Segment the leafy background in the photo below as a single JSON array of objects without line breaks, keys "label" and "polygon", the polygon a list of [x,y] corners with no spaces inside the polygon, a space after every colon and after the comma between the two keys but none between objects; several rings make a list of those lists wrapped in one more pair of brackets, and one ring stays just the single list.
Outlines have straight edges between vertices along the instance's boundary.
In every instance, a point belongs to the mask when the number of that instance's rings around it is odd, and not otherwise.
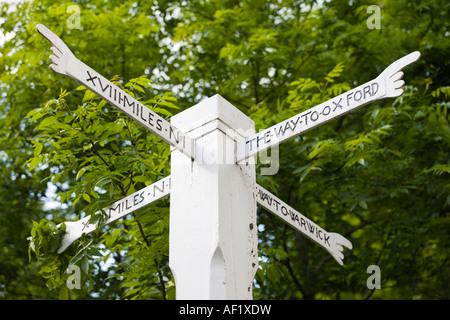
[{"label": "leafy background", "polygon": [[[1,2],[0,102],[0,299],[175,299],[175,284],[168,265],[169,198],[77,241],[61,256],[54,252],[63,231],[56,225],[89,215],[116,200],[170,174],[170,151],[167,145],[72,80],[49,70],[50,44],[36,32],[35,25],[42,22],[62,38],[78,58],[167,118],[218,92],[254,120],[258,131],[376,77],[388,64],[413,51],[421,51],[421,59],[405,70],[405,93],[397,99],[380,100],[280,145],[280,171],[274,176],[257,176],[257,181],[326,230],[340,233],[352,241],[354,249],[345,251],[345,264],[341,268],[328,253],[263,210],[258,208],[259,266],[253,289],[254,299],[450,299],[449,138],[449,4],[445,1],[376,1],[225,1],[59,1],[38,0],[13,3]],[[82,269],[81,289],[68,290],[65,271],[73,263]],[[369,290],[366,285],[368,265],[379,265],[381,272],[381,290]],[[376,4],[381,8],[381,29],[367,28],[367,6]],[[80,8],[80,28],[70,28],[75,18],[68,8],[73,4]],[[36,253],[28,249],[30,235],[37,247]]]}]

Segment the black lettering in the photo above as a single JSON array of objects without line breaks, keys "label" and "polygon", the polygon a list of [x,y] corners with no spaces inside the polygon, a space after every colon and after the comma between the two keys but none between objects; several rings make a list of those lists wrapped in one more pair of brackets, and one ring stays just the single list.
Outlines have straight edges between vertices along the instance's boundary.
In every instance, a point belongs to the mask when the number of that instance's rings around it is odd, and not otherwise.
[{"label": "black lettering", "polygon": [[272,199],[276,204],[276,210],[278,210],[278,205],[281,203],[276,200],[276,199]]},{"label": "black lettering", "polygon": [[335,112],[338,107],[341,109],[344,107],[340,104],[342,100],[342,98],[340,98],[340,99],[336,104],[334,101],[332,102],[335,106],[334,110],[332,111]]},{"label": "black lettering", "polygon": [[[351,92],[347,94],[347,105],[348,107],[351,99],[352,94],[353,96],[353,92]],[[334,113],[334,110],[333,111]]]},{"label": "black lettering", "polygon": [[370,97],[371,96],[370,91],[370,85],[367,86],[363,88],[364,96],[364,100],[366,99],[366,95],[367,93]]},{"label": "black lettering", "polygon": [[268,195],[269,194],[263,193],[263,198],[262,196],[263,201],[266,201],[269,205],[269,207],[272,203],[273,198]]},{"label": "black lettering", "polygon": [[[172,126],[170,126],[169,135],[170,140],[172,138],[172,134],[174,134],[175,133]],[[178,145],[179,141],[179,132],[177,132],[177,136],[175,137],[174,135],[175,141]]]},{"label": "black lettering", "polygon": [[288,214],[288,210],[285,208],[287,207],[281,206],[281,213],[285,216],[289,215]]},{"label": "black lettering", "polygon": [[91,81],[94,86],[96,86],[94,80],[98,78],[96,76],[94,77],[90,75],[89,71],[87,71],[87,73],[89,77],[89,78],[85,80],[87,81]]},{"label": "black lettering", "polygon": [[324,235],[324,243],[326,243],[330,246],[331,246],[329,242],[329,240],[330,236],[327,236],[326,232]]},{"label": "black lettering", "polygon": [[268,131],[264,134],[264,139],[266,144],[271,142],[270,135],[271,137],[271,133],[272,132]]},{"label": "black lettering", "polygon": [[153,127],[154,126],[153,122],[153,118],[155,114],[151,112],[149,112],[149,121],[148,119],[149,124]]},{"label": "black lettering", "polygon": [[297,117],[297,119],[294,123],[294,120],[291,120],[291,122],[293,125],[294,126],[292,130],[296,130],[295,129],[300,119],[300,117]]},{"label": "black lettering", "polygon": [[[354,97],[355,101],[357,101],[361,100],[362,96],[362,92],[358,90],[358,91],[355,92]],[[359,93],[359,98],[357,98],[357,94]]]},{"label": "black lettering", "polygon": [[311,120],[313,121],[317,121],[319,117],[319,113],[317,111],[313,111],[311,114]]},{"label": "black lettering", "polygon": [[[146,121],[148,120],[143,117],[144,113],[144,108],[141,104],[140,109],[141,109],[141,113],[140,117],[144,122],[148,122]],[[139,109],[139,106],[138,107]]]},{"label": "black lettering", "polygon": [[103,93],[104,92],[109,88],[107,87],[111,86],[108,84],[104,87],[103,88],[101,80],[99,77],[98,80],[100,87]]},{"label": "black lettering", "polygon": [[114,211],[115,214],[117,209],[118,211],[117,213],[121,214],[119,213],[121,212],[120,207],[121,203],[120,203],[118,204],[117,204],[115,208],[111,207],[109,208],[108,213],[108,217],[111,218],[111,211]]},{"label": "black lettering", "polygon": [[89,228],[89,222],[88,221],[86,222],[82,222],[83,227],[82,230],[83,232],[85,228]]},{"label": "black lettering", "polygon": [[310,223],[308,222],[310,221],[306,221],[306,222],[308,226],[308,230],[309,228],[310,233],[314,234],[314,230],[315,228],[314,224]]},{"label": "black lettering", "polygon": [[246,141],[246,144],[250,144],[250,147],[249,149],[251,152],[252,148],[252,141],[256,140],[255,139],[254,137],[253,139],[249,140]]},{"label": "black lettering", "polygon": [[128,100],[127,96],[125,94],[124,96],[124,102],[123,106],[125,107],[129,106],[127,107],[133,107],[133,114],[135,109],[135,104],[134,100],[131,104]]},{"label": "black lettering", "polygon": [[128,206],[128,200],[127,198],[125,202],[126,208],[127,210],[132,208],[134,206]]},{"label": "black lettering", "polygon": [[134,200],[133,202],[133,206],[135,206],[141,203],[144,199],[143,193],[145,192],[142,192],[139,194],[134,195],[133,200]]},{"label": "black lettering", "polygon": [[277,134],[276,128],[274,128],[275,133],[277,137],[282,136],[284,135],[286,128],[287,125],[289,125],[288,121],[287,123],[284,127],[284,129],[282,124],[281,126],[280,124],[279,129]]},{"label": "black lettering", "polygon": [[308,125],[307,117],[311,112],[310,110],[309,112],[302,114],[301,117],[305,117],[305,125]]},{"label": "black lettering", "polygon": [[[330,106],[325,106],[323,110],[322,109],[322,114],[326,116],[327,115],[331,112],[331,110]],[[327,110],[327,112],[324,111]]]},{"label": "black lettering", "polygon": [[306,226],[306,222],[305,221],[301,216],[300,221],[300,226],[302,226],[306,229],[304,230],[307,230]]},{"label": "black lettering", "polygon": [[[374,83],[370,86],[372,86],[372,96],[376,94],[379,88],[379,87],[378,83]],[[374,85],[376,85],[376,90],[374,90]]]},{"label": "black lettering", "polygon": [[291,219],[293,222],[297,220],[298,222],[298,217],[296,213],[294,212],[296,211],[289,210],[289,212]]},{"label": "black lettering", "polygon": [[119,96],[118,102],[119,104],[123,102],[124,102],[124,97],[122,97],[122,95],[120,91],[118,92]]},{"label": "black lettering", "polygon": [[156,129],[159,131],[163,130],[162,129],[161,122],[162,124],[162,119],[157,119],[156,123],[157,125]]},{"label": "black lettering", "polygon": [[155,197],[155,191],[157,190],[161,193],[165,192],[164,191],[164,184],[162,184],[162,189],[160,188],[156,185],[154,185],[153,192],[153,197]]},{"label": "black lettering", "polygon": [[259,147],[259,141],[264,139],[262,137],[261,139],[258,135],[256,138],[256,143],[257,141],[256,145],[258,149]]}]

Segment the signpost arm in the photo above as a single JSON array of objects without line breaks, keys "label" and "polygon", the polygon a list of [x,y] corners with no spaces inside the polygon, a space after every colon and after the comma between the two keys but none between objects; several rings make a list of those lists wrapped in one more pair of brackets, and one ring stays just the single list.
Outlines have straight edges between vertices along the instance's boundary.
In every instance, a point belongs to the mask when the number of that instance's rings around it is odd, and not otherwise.
[{"label": "signpost arm", "polygon": [[[171,177],[168,176],[136,192],[113,203],[102,210],[107,216],[106,221],[101,225],[106,225],[111,223],[164,197],[169,195],[171,186]],[[98,223],[89,223],[91,216],[88,216],[75,222],[65,222],[66,227],[66,231],[61,242],[61,244],[57,252],[60,253],[64,252],[71,244],[82,236],[82,234],[87,234],[95,231],[98,226]],[[100,211],[95,214],[102,214]]]},{"label": "signpost arm", "polygon": [[264,130],[248,138],[244,141],[238,142],[237,147],[237,155],[236,160],[238,163],[243,160],[275,145],[297,136],[309,130],[362,106],[379,99],[400,96],[404,90],[400,88],[406,83],[401,79],[403,75],[401,69],[414,62],[420,57],[420,53],[417,51],[407,55],[393,63],[388,67],[375,79],[359,86],[325,102],[318,105]]},{"label": "signpost arm", "polygon": [[351,242],[339,234],[335,233],[329,233],[296,210],[259,185],[257,185],[255,194],[257,203],[301,233],[305,235],[329,251],[329,252],[340,265],[343,265],[344,256],[342,252],[344,246],[352,250],[352,246]]},{"label": "signpost arm", "polygon": [[44,25],[38,23],[37,28],[38,32],[54,45],[51,49],[52,53],[50,57],[51,63],[50,68],[57,73],[68,76],[82,84],[140,124],[169,144],[188,156],[192,158],[193,150],[193,141],[174,126],[130,95],[102,76],[94,70],[76,58],[64,42]]}]

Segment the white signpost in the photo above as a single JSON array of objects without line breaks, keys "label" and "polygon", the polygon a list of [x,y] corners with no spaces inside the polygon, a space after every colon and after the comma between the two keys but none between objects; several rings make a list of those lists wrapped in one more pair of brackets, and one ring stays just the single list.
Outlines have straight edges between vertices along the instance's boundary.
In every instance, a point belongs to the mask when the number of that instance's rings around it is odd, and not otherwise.
[{"label": "white signpost", "polygon": [[86,87],[126,114],[134,120],[172,146],[176,148],[186,155],[192,158],[193,148],[193,141],[186,136],[163,118],[99,74],[91,68],[76,58],[64,42],[45,26],[39,23],[36,28],[40,34],[44,36],[53,46],[51,50],[53,54],[50,57],[51,63],[50,68],[57,73],[68,76],[81,83]]},{"label": "white signpost", "polygon": [[255,194],[257,203],[298,231],[325,248],[336,260],[342,266],[344,257],[342,252],[344,246],[352,250],[352,245],[350,241],[345,238],[341,235],[336,233],[329,233],[284,202],[262,187],[257,185]]},{"label": "white signpost", "polygon": [[238,142],[237,147],[238,151],[237,160],[238,162],[267,149],[274,145],[278,144],[301,134],[311,129],[364,105],[379,99],[399,96],[404,92],[401,88],[405,83],[402,79],[403,75],[402,68],[414,62],[420,57],[420,53],[417,51],[407,55],[393,63],[382,72],[377,78],[305,111],[260,132],[242,141]]},{"label": "white signpost", "polygon": [[[104,212],[96,212],[95,215],[100,214],[98,215],[106,214],[106,218],[100,227],[111,223],[132,213],[137,210],[149,205],[154,202],[170,194],[171,181],[170,176],[168,176],[136,192],[113,203],[102,210]],[[65,222],[66,227],[66,231],[64,235],[60,246],[57,252],[60,253],[64,252],[71,244],[82,236],[82,234],[88,234],[94,231],[99,227],[98,223],[89,223],[91,216],[87,216],[75,222]]]},{"label": "white signpost", "polygon": [[[339,234],[326,231],[262,187],[256,184],[254,157],[257,153],[296,136],[365,104],[385,97],[396,97],[402,94],[403,74],[400,70],[418,59],[421,53],[414,52],[396,61],[383,71],[377,78],[258,133],[254,134],[254,122],[220,96],[216,95],[176,115],[168,122],[76,58],[60,38],[40,23],[36,29],[53,44],[50,67],[53,71],[73,78],[122,111],[173,147],[171,161],[171,175],[111,204],[102,210],[108,216],[102,226],[125,216],[170,194],[169,265],[175,278],[177,299],[252,299],[252,284],[258,266],[256,208],[257,203],[324,248],[342,265],[344,257],[343,248],[353,249],[351,242]],[[98,227],[97,223],[89,224],[90,216],[75,222],[66,222],[66,232],[58,252],[62,252],[84,233],[90,233]]]}]

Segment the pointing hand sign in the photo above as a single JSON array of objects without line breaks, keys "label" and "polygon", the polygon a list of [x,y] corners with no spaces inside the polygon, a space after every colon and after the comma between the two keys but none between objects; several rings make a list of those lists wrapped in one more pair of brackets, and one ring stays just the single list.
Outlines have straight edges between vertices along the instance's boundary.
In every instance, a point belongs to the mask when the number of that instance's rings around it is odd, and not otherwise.
[{"label": "pointing hand sign", "polygon": [[390,65],[382,72],[378,78],[380,79],[384,78],[385,80],[386,93],[385,97],[397,97],[403,94],[403,89],[400,88],[406,83],[402,80],[401,80],[404,74],[401,70],[405,67],[414,62],[418,60],[420,56],[420,52],[415,51],[397,60]]},{"label": "pointing hand sign", "polygon": [[51,50],[53,54],[50,57],[51,63],[50,68],[55,72],[64,75],[69,75],[68,71],[68,67],[75,57],[65,43],[54,33],[42,24],[38,24],[36,27],[38,32],[48,40],[53,46]]}]

